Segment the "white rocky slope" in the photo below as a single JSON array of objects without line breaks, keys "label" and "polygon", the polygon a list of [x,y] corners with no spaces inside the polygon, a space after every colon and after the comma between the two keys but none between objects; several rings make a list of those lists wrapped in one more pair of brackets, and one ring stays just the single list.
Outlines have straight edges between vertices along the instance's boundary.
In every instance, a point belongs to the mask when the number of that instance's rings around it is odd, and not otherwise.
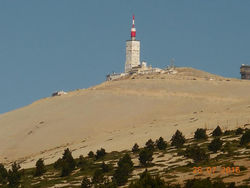
[{"label": "white rocky slope", "polygon": [[162,136],[168,141],[177,129],[181,130],[187,137],[192,136],[194,131],[198,128],[203,127],[211,129],[218,125],[225,129],[229,129],[250,124],[250,81],[245,80],[229,79],[221,77],[190,68],[178,68],[175,75],[164,74],[144,75],[135,75],[128,78],[116,81],[106,82],[92,88],[70,92],[66,95],[51,97],[39,100],[28,106],[0,115],[0,162],[8,163],[14,160],[21,160],[23,167],[34,166],[36,158],[44,157],[46,163],[55,161],[62,153],[66,146],[73,150],[73,155],[78,156],[81,154],[86,155],[90,150],[94,151],[102,147],[108,151],[117,150],[130,149],[135,142],[142,146],[148,138],[156,139]]}]

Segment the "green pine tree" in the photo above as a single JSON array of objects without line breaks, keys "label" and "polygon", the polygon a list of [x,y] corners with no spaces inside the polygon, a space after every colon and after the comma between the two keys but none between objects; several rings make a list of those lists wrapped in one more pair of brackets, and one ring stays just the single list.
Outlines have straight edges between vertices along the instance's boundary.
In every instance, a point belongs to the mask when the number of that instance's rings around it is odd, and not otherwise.
[{"label": "green pine tree", "polygon": [[145,148],[141,150],[139,154],[139,159],[140,163],[144,166],[147,166],[153,159],[153,151],[147,148]]},{"label": "green pine tree", "polygon": [[9,186],[15,188],[17,188],[20,184],[21,177],[21,173],[19,169],[21,168],[20,165],[18,165],[15,161],[12,165],[12,167],[8,172],[8,178]]},{"label": "green pine tree", "polygon": [[165,141],[164,140],[161,136],[157,141],[156,139],[156,145],[159,150],[165,150],[167,147],[167,142]]},{"label": "green pine tree", "polygon": [[182,131],[181,133],[178,129],[175,134],[172,136],[171,141],[171,146],[176,146],[178,148],[182,147],[183,145],[186,141],[185,137],[183,136]]},{"label": "green pine tree", "polygon": [[41,157],[36,163],[36,167],[35,171],[34,176],[39,176],[43,175],[46,171],[43,159]]}]

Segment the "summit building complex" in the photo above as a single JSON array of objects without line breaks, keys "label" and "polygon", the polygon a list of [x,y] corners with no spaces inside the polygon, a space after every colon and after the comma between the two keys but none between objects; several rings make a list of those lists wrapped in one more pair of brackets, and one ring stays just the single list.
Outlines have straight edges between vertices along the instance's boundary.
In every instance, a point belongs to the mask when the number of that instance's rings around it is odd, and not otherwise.
[{"label": "summit building complex", "polygon": [[126,51],[125,68],[124,73],[114,73],[107,75],[107,80],[112,80],[120,78],[127,75],[136,74],[147,74],[155,72],[164,72],[164,71],[158,68],[152,68],[151,66],[147,66],[147,63],[143,61],[141,63],[140,58],[140,41],[136,39],[135,17],[133,14],[133,16],[132,25],[130,38],[131,39],[126,41]]},{"label": "summit building complex", "polygon": [[245,79],[250,80],[250,65],[248,65],[242,64],[240,68],[241,78],[241,79]]}]

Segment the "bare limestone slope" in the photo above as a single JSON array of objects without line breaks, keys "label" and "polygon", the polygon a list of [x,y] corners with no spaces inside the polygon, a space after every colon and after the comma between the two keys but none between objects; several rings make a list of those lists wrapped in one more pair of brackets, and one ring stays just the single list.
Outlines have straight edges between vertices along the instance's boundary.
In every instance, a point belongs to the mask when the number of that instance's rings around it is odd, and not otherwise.
[{"label": "bare limestone slope", "polygon": [[173,75],[169,74],[135,75],[128,78],[116,81],[106,82],[92,88],[74,91],[62,96],[45,98],[23,108],[0,115],[0,162],[8,163],[14,160],[22,161],[23,167],[34,166],[36,158],[43,157],[47,163],[55,161],[61,154],[64,148],[68,147],[73,150],[73,155],[78,156],[82,154],[86,155],[90,150],[94,151],[102,147],[108,151],[130,149],[135,142],[142,146],[148,138],[156,139],[162,136],[168,141],[177,129],[181,130],[187,137],[192,136],[196,128],[203,127],[211,129],[218,125],[225,129],[230,129],[239,126],[243,126],[250,123],[250,82],[245,80],[229,79],[210,74],[205,72],[189,68],[177,68],[178,73]]}]

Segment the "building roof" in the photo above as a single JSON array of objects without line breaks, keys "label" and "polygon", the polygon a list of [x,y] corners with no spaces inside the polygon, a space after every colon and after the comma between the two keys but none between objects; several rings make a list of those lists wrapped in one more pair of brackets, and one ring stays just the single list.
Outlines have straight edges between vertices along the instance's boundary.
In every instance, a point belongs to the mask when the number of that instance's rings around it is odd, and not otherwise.
[{"label": "building roof", "polygon": [[248,67],[246,68],[250,67],[250,65],[248,65],[242,64],[241,67]]}]

